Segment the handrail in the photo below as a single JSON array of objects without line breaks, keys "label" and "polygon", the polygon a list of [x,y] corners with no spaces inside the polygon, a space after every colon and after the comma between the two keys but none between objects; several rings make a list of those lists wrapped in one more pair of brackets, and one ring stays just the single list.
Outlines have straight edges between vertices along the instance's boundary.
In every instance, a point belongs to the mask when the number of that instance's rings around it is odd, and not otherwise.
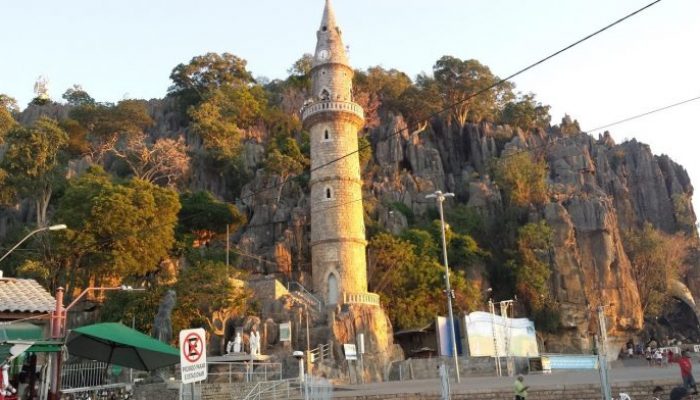
[{"label": "handrail", "polygon": [[[314,303],[318,310],[321,310],[323,307],[323,301],[321,300],[312,293],[307,290],[302,284],[296,281],[289,281],[288,284],[288,291],[296,291],[301,293],[309,298]],[[293,286],[296,286],[297,290],[292,289]]]},{"label": "handrail", "polygon": [[290,382],[295,380],[288,380],[271,381],[267,382],[258,382],[251,390],[243,399],[244,400],[260,399],[263,394],[268,394],[273,393],[277,398],[278,391],[281,389],[283,393],[286,393],[286,397],[289,398]]},{"label": "handrail", "polygon": [[365,304],[379,306],[380,304],[380,298],[379,294],[366,292],[364,293],[343,293],[343,302],[346,304]]},{"label": "handrail", "polygon": [[348,101],[323,100],[310,103],[304,106],[301,110],[302,120],[303,120],[319,112],[332,111],[341,111],[354,114],[364,121],[364,110],[360,105],[354,102]]}]

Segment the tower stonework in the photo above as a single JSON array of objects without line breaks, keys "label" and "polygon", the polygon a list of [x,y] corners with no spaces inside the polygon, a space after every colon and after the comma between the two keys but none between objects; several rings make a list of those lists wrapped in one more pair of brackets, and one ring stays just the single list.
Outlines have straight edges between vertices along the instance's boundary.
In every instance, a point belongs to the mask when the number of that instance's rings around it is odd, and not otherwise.
[{"label": "tower stonework", "polygon": [[[364,112],[361,106],[353,101],[352,88],[353,70],[349,64],[340,29],[337,24],[330,0],[326,0],[321,24],[317,32],[317,43],[311,71],[312,92],[301,111],[303,125],[310,135],[311,153],[310,201],[311,207],[311,251],[313,290],[329,307],[326,320],[328,337],[321,338],[320,343],[331,343],[332,357],[316,366],[328,376],[350,380],[350,376],[361,376],[365,382],[387,380],[387,365],[404,358],[401,347],[394,344],[391,323],[380,304],[378,295],[368,292],[367,280],[366,247],[361,174],[358,150],[358,132],[364,125]],[[364,338],[366,356],[361,365],[332,361],[344,359],[344,344],[357,342],[359,336]]]},{"label": "tower stonework", "polygon": [[364,112],[360,105],[353,101],[352,92],[353,69],[349,65],[340,29],[337,25],[330,0],[327,0],[317,36],[317,43],[311,71],[312,83],[312,97],[308,99],[302,111],[303,126],[310,132],[311,154],[311,196],[311,247],[313,290],[329,305],[351,302],[378,302],[378,296],[367,293],[366,258],[366,243],[362,198],[362,186],[358,148],[358,132],[364,124]]}]

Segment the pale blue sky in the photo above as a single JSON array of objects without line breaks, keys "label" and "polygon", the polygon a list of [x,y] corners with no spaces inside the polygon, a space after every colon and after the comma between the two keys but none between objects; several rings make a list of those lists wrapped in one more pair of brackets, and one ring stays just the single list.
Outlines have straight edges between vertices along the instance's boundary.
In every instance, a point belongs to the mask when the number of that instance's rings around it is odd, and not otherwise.
[{"label": "pale blue sky", "polygon": [[[314,50],[315,34],[322,12],[323,0],[194,1],[98,0],[63,1],[1,0],[0,25],[3,31],[2,59],[0,63],[0,92],[16,97],[23,107],[33,96],[32,87],[39,74],[50,78],[50,95],[56,100],[73,83],[79,83],[99,101],[118,101],[124,97],[139,98],[163,97],[169,84],[168,75],[174,66],[209,51],[230,52],[248,60],[253,75],[284,79],[288,67],[302,54]],[[423,70],[429,72],[436,59],[446,53],[463,59],[476,58],[503,77],[652,1],[642,0],[334,0],[337,15],[354,67],[363,68],[376,65],[402,70],[412,77]],[[540,100],[551,105],[555,123],[566,112],[578,119],[585,130],[671,103],[700,95],[700,0],[664,0],[644,12],[514,80],[518,90],[535,92]],[[610,129],[617,141],[633,137],[650,144],[656,154],[666,153],[688,169],[696,186],[700,187],[699,134],[700,100],[677,108]],[[700,211],[700,196],[696,196],[696,210]]]}]

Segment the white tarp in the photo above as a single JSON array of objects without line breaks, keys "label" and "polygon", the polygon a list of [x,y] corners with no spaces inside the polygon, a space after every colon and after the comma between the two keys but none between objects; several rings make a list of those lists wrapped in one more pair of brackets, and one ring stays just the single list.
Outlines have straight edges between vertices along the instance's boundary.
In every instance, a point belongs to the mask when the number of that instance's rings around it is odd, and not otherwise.
[{"label": "white tarp", "polygon": [[[485,312],[473,312],[464,317],[469,346],[470,356],[501,356],[534,357],[539,355],[535,331],[534,323],[527,318],[505,318]],[[498,348],[498,354],[495,353]]]}]

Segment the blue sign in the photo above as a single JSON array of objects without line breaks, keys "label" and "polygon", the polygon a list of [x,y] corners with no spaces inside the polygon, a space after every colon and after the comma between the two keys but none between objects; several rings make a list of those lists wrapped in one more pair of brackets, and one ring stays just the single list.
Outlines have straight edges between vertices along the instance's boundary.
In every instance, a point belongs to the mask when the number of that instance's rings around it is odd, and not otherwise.
[{"label": "blue sign", "polygon": [[597,356],[591,355],[545,355],[549,359],[551,370],[564,369],[574,369],[583,370],[598,369],[598,363]]}]

